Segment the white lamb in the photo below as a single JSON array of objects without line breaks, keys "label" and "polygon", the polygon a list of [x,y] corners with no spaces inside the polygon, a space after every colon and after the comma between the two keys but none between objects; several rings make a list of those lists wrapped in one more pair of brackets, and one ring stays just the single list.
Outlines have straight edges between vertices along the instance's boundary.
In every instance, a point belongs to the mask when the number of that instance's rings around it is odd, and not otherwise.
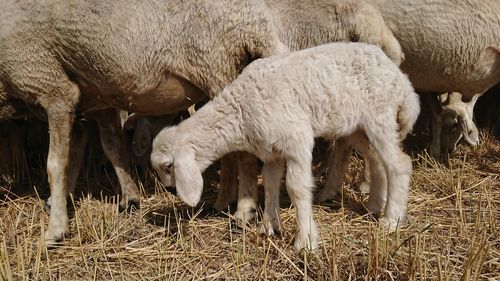
[{"label": "white lamb", "polygon": [[190,206],[198,205],[202,193],[203,181],[201,174],[213,161],[232,151],[244,150],[254,153],[264,162],[263,174],[266,195],[264,217],[264,230],[270,235],[279,230],[278,205],[279,185],[285,161],[286,165],[286,188],[297,213],[298,231],[294,248],[314,250],[318,245],[318,230],[313,218],[312,203],[313,178],[311,169],[312,153],[315,136],[330,139],[349,136],[360,150],[367,154],[369,145],[373,147],[387,173],[388,189],[386,194],[378,196],[376,187],[372,189],[369,201],[369,210],[378,213],[382,207],[380,197],[387,197],[384,216],[381,221],[392,230],[405,221],[412,159],[400,150],[400,134],[405,136],[413,125],[420,111],[419,101],[408,79],[379,47],[358,43],[336,43],[278,56],[258,60],[250,64],[235,81],[228,86],[216,97],[190,118],[177,126],[163,129],[153,141],[152,164],[165,185],[176,186],[179,197]]}]

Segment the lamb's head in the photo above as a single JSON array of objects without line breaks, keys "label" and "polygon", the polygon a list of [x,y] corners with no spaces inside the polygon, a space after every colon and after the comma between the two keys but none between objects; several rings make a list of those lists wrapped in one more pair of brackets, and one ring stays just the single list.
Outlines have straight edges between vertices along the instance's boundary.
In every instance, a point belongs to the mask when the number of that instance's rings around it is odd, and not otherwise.
[{"label": "lamb's head", "polygon": [[201,171],[195,160],[195,154],[193,148],[182,144],[178,140],[178,132],[175,127],[170,127],[162,130],[156,137],[153,142],[153,147],[151,157],[152,166],[159,176],[163,184],[170,186],[175,186],[177,193],[182,201],[191,206],[196,206],[200,200],[203,189],[203,180]]}]

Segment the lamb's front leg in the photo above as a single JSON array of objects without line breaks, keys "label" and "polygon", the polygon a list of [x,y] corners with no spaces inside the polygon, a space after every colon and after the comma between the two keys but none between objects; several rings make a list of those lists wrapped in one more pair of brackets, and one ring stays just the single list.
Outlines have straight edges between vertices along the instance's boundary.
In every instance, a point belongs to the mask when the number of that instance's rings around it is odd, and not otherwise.
[{"label": "lamb's front leg", "polygon": [[247,152],[238,152],[238,173],[239,177],[238,190],[238,200],[237,209],[235,213],[235,218],[246,223],[254,219],[256,215],[258,191],[257,190],[257,158],[253,155]]},{"label": "lamb's front leg", "polygon": [[272,236],[281,232],[281,227],[279,215],[279,200],[281,180],[284,170],[284,162],[282,158],[274,161],[265,162],[262,171],[265,193],[265,206],[262,225],[261,224],[260,233]]},{"label": "lamb's front leg", "polygon": [[121,188],[122,197],[120,201],[120,209],[129,209],[133,207],[137,208],[139,206],[140,196],[138,188],[131,175],[131,166],[129,161],[122,136],[121,119],[118,110],[112,109],[98,111],[94,117],[98,123],[101,141],[105,154],[112,163],[119,180]]},{"label": "lamb's front leg", "polygon": [[318,229],[313,217],[313,213],[312,202],[313,198],[312,191],[314,185],[311,167],[312,161],[312,147],[311,150],[308,154],[301,153],[300,158],[295,157],[291,159],[287,159],[286,182],[287,191],[296,210],[298,230],[295,240],[294,247],[298,250],[307,249],[305,250],[313,251],[317,249],[319,237]]}]

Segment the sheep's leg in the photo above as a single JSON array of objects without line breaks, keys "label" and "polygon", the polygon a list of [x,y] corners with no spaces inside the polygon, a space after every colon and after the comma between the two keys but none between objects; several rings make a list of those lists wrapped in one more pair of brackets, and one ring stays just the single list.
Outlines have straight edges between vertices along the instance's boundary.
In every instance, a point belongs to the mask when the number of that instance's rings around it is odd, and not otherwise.
[{"label": "sheep's leg", "polygon": [[88,139],[88,132],[86,128],[79,124],[74,124],[73,131],[71,140],[70,151],[70,158],[72,165],[69,169],[68,174],[68,190],[69,194],[73,194],[75,190],[78,177],[82,166],[84,161],[85,150]]},{"label": "sheep's leg", "polygon": [[441,154],[441,136],[442,124],[440,115],[441,107],[438,103],[437,98],[431,94],[427,94],[424,100],[426,104],[427,108],[429,108],[430,113],[431,131],[432,140],[429,148],[429,152],[432,157],[438,160]]},{"label": "sheep's leg", "polygon": [[102,146],[106,157],[111,161],[120,182],[122,197],[120,201],[120,208],[125,210],[133,207],[137,208],[139,206],[140,196],[138,188],[131,175],[131,169],[121,132],[122,132],[120,115],[118,110],[112,109],[97,111],[94,118],[95,118],[98,124]]},{"label": "sheep's leg", "polygon": [[262,225],[261,224],[260,233],[272,236],[277,233],[280,233],[281,229],[279,214],[279,201],[281,178],[283,177],[284,167],[284,163],[283,158],[275,161],[265,162],[262,170],[265,192],[265,206]]},{"label": "sheep's leg", "polygon": [[215,203],[214,208],[219,211],[227,211],[228,205],[231,203],[236,201],[237,197],[237,191],[236,187],[238,184],[238,173],[236,164],[237,162],[237,153],[231,153],[221,158],[221,167],[220,184],[217,198]]},{"label": "sheep's leg", "polygon": [[370,144],[364,135],[357,135],[353,137],[357,140],[353,142],[358,150],[362,153],[365,158],[365,176],[369,180],[369,184],[367,184],[369,193],[369,198],[367,204],[367,209],[372,213],[378,216],[381,210],[385,205],[387,197],[387,177],[385,168],[379,156]]},{"label": "sheep's leg", "polygon": [[234,217],[246,223],[254,219],[256,214],[258,190],[257,189],[257,158],[249,153],[247,152],[238,152],[238,172],[239,176],[238,195],[238,200],[237,209]]},{"label": "sheep's leg", "polygon": [[378,135],[374,134],[368,135],[368,139],[370,139],[374,148],[378,154],[386,169],[388,184],[387,201],[384,215],[380,221],[384,226],[388,227],[389,231],[394,231],[397,227],[407,223],[407,219],[406,215],[409,189],[412,166],[410,157],[401,151],[398,145],[398,135],[388,132]]},{"label": "sheep's leg", "polygon": [[[73,127],[73,131],[71,137],[70,150],[70,154],[69,158],[71,162],[68,172],[68,184],[67,182],[68,195],[74,193],[78,176],[84,161],[85,148],[87,143],[88,138],[88,134],[87,129],[76,123],[75,123]],[[49,197],[45,205],[45,211],[49,213],[51,208],[52,202],[52,197]]]},{"label": "sheep's leg", "polygon": [[69,110],[65,108],[61,108],[55,105],[51,108],[47,108],[47,112],[50,134],[50,140],[47,167],[48,179],[51,191],[51,210],[48,227],[45,235],[45,239],[48,246],[55,244],[63,239],[69,232],[69,220],[67,208],[67,186],[68,166],[70,150],[70,141],[74,118],[73,110]]},{"label": "sheep's leg", "polygon": [[326,183],[316,197],[318,202],[323,202],[328,200],[332,200],[338,194],[342,191],[342,185],[344,181],[351,155],[352,155],[352,149],[350,144],[348,138],[340,138],[335,141],[334,147],[330,153],[329,161],[329,165]]}]

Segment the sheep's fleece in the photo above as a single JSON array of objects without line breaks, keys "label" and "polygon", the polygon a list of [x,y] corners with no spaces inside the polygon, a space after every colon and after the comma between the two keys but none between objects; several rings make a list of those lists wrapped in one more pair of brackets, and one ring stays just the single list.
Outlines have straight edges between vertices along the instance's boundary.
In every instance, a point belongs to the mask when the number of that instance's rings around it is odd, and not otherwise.
[{"label": "sheep's fleece", "polygon": [[[359,43],[335,43],[255,61],[245,68],[241,75],[210,102],[191,117],[177,126],[163,129],[153,141],[152,164],[165,184],[176,186],[179,197],[188,205],[195,206],[200,200],[204,183],[201,173],[216,159],[232,151],[245,150],[253,153],[263,160],[266,178],[279,177],[279,171],[283,169],[282,160],[286,161],[286,181],[288,193],[297,210],[298,232],[295,243],[296,249],[317,248],[318,234],[312,213],[312,200],[313,178],[311,169],[312,153],[315,137],[324,137],[328,139],[353,136],[367,147],[371,144],[383,163],[388,177],[388,186],[382,198],[388,197],[382,221],[392,229],[405,220],[412,160],[400,150],[400,134],[405,135],[412,128],[420,111],[419,100],[407,77],[378,47]],[[265,184],[266,194],[274,194],[271,198],[267,198],[264,219],[270,221],[269,234],[276,226],[276,210],[268,210],[276,207],[276,192],[280,182],[272,179],[273,185]],[[384,202],[379,200],[370,207],[376,213]]]}]

